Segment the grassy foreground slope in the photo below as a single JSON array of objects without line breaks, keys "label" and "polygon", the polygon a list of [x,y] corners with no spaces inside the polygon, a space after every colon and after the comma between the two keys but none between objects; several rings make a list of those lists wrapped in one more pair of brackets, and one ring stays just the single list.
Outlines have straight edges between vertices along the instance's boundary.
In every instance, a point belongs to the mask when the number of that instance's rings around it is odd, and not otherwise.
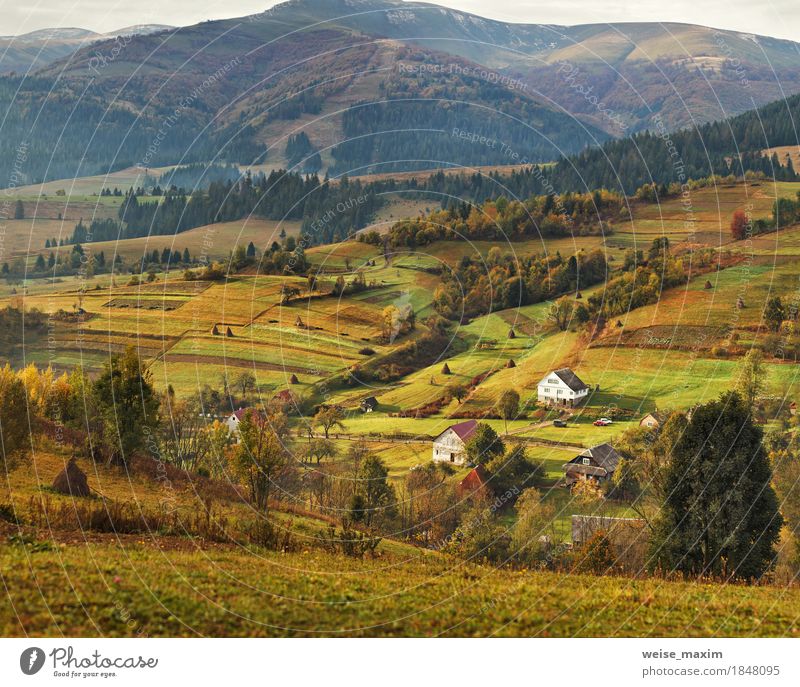
[{"label": "grassy foreground slope", "polygon": [[349,560],[316,551],[291,554],[239,551],[227,548],[194,551],[190,545],[176,549],[134,541],[121,546],[108,542],[58,548],[55,552],[31,553],[22,547],[0,546],[0,569],[8,595],[0,605],[0,635],[69,635],[230,636],[342,635],[353,636],[679,636],[790,636],[796,632],[800,608],[800,590],[711,585],[541,573],[496,571],[431,555],[404,560],[392,554],[376,560]]}]

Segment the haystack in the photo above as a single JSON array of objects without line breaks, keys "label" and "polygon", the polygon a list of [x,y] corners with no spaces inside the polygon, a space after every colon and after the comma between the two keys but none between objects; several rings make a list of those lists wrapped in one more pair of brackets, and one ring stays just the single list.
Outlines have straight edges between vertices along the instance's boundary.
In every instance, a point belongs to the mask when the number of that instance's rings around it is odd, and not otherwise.
[{"label": "haystack", "polygon": [[216,325],[216,324],[212,327],[212,331],[211,332],[213,336],[215,336],[219,335],[219,331]]},{"label": "haystack", "polygon": [[450,375],[451,373],[450,369],[447,363],[446,362],[443,366],[442,370],[442,374],[446,375]]},{"label": "haystack", "polygon": [[509,359],[505,366],[507,368],[514,368],[517,366],[516,365],[513,359]]},{"label": "haystack", "polygon": [[90,491],[86,475],[77,465],[74,456],[69,461],[64,469],[55,478],[52,485],[53,490],[59,493],[76,497],[85,497],[90,495]]},{"label": "haystack", "polygon": [[289,379],[289,384],[294,385],[295,385],[299,384],[299,380],[296,374],[292,374]]},{"label": "haystack", "polygon": [[230,327],[227,327],[226,333],[226,337],[232,337],[234,336],[232,331]]},{"label": "haystack", "polygon": [[713,286],[709,279],[705,283],[704,288],[707,290],[709,290],[713,288]]},{"label": "haystack", "polygon": [[510,339],[514,339],[516,338],[516,334],[513,328],[513,327],[509,330],[508,337]]}]

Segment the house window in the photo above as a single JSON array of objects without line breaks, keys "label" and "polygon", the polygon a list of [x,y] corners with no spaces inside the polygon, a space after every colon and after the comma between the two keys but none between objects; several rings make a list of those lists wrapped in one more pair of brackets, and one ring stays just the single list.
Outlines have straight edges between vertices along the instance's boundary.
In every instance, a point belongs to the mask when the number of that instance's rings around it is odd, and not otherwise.
[{"label": "house window", "polygon": [[559,396],[563,394],[563,390],[559,389],[557,391],[557,395],[559,395]]},{"label": "house window", "polygon": [[582,459],[583,465],[587,465],[587,466],[591,464],[591,459],[587,457],[585,457]]}]

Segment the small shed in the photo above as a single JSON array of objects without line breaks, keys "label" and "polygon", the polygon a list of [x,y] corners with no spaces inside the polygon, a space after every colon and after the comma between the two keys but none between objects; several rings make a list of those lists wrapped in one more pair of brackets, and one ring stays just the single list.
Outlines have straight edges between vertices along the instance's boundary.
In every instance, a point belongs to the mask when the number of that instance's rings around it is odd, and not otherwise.
[{"label": "small shed", "polygon": [[490,475],[482,465],[478,465],[470,471],[458,485],[458,493],[460,496],[479,495],[483,495],[488,494],[490,488],[489,483],[489,479]]}]

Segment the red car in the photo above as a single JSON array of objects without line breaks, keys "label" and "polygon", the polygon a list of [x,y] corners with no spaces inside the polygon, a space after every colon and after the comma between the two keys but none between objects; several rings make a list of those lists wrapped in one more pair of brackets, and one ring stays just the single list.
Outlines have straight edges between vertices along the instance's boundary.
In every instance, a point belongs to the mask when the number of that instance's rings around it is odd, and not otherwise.
[{"label": "red car", "polygon": [[613,424],[613,421],[607,418],[601,418],[592,423],[596,426],[600,426],[604,427]]}]

